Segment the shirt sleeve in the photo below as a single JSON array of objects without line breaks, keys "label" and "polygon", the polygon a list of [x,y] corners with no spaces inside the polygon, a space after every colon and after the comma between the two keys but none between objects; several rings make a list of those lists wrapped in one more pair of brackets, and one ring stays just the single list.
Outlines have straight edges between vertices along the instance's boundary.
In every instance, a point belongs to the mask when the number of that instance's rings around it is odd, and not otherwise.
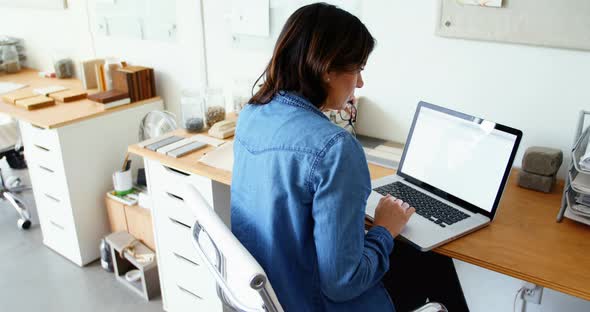
[{"label": "shirt sleeve", "polygon": [[344,132],[335,136],[321,152],[311,170],[311,186],[314,193],[312,211],[314,222],[314,238],[317,256],[321,289],[325,296],[334,301],[338,302],[350,300],[360,295],[380,281],[389,268],[389,258],[394,242],[390,233],[383,227],[374,227],[365,234],[364,227],[364,218],[367,199],[371,191],[370,177],[364,151],[356,139]]}]

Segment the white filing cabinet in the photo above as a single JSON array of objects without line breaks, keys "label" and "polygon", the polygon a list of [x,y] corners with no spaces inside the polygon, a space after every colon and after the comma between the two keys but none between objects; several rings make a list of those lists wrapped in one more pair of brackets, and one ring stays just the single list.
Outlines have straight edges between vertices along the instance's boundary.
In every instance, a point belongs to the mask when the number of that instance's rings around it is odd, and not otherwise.
[{"label": "white filing cabinet", "polygon": [[20,129],[24,144],[34,196],[38,211],[44,244],[78,265],[82,266],[99,258],[99,242],[109,231],[104,202],[104,194],[112,188],[112,173],[116,170],[120,170],[128,145],[136,142],[140,122],[144,115],[150,111],[163,108],[163,102],[158,98],[141,105],[83,120],[53,129],[44,129],[24,121],[20,121]]},{"label": "white filing cabinet", "polygon": [[191,211],[184,206],[182,195],[179,191],[183,185],[189,183],[195,186],[226,224],[230,224],[230,186],[212,180],[208,178],[189,173],[162,164],[158,161],[145,158],[145,164],[149,190],[152,200],[152,212],[162,296],[165,310],[169,312],[200,311],[223,311],[222,304],[218,297],[214,278],[207,270],[191,241],[192,236],[190,228],[194,222],[195,218]]}]

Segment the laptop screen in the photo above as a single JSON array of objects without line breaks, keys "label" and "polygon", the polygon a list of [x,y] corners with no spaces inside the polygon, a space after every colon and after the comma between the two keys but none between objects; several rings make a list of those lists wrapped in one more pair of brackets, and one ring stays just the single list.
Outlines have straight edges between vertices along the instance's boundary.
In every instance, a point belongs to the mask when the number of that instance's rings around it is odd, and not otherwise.
[{"label": "laptop screen", "polygon": [[406,175],[425,183],[486,211],[490,213],[494,209],[512,163],[521,134],[517,129],[514,134],[499,129],[495,123],[484,120],[422,102],[417,111],[404,154],[400,168],[401,175]]}]

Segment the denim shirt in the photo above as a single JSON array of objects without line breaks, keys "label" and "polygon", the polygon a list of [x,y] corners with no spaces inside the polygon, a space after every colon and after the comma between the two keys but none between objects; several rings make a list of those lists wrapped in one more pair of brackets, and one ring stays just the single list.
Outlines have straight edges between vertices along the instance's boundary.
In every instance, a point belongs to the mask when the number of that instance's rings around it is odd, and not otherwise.
[{"label": "denim shirt", "polygon": [[270,103],[263,105],[248,105],[240,112],[234,144],[234,162],[231,191],[231,216],[232,232],[263,267],[285,311],[393,311],[394,307],[381,281],[389,266],[389,256],[394,244],[393,238],[384,227],[374,227],[365,234],[364,219],[366,202],[371,190],[369,171],[362,147],[348,132],[330,122],[327,117],[307,100],[293,93],[279,92]]}]

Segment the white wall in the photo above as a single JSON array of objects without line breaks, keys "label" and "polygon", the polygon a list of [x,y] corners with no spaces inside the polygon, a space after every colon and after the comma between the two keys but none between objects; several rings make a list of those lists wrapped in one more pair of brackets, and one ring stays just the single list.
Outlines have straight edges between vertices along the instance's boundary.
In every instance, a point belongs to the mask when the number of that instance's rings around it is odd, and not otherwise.
[{"label": "white wall", "polygon": [[[590,106],[590,93],[586,90],[590,78],[590,52],[500,43],[442,38],[434,35],[437,1],[372,0],[368,1],[328,1],[345,7],[358,15],[379,42],[364,71],[365,87],[356,93],[367,96],[368,102],[360,108],[358,129],[360,133],[404,143],[418,101],[422,100],[479,116],[520,129],[525,133],[514,165],[519,166],[526,147],[537,145],[559,148],[568,156],[572,144],[579,110]],[[273,39],[262,39],[244,36],[233,38],[227,21],[222,18],[230,9],[229,0],[216,1],[206,0],[206,25],[210,72],[210,81],[228,86],[234,77],[254,79],[262,72],[271,54]],[[276,37],[287,16],[298,6],[312,0],[282,1],[271,1],[271,13],[274,17],[271,26],[271,34]],[[559,174],[564,177],[564,165]]]},{"label": "white wall", "polygon": [[[379,42],[364,72],[366,85],[358,93],[367,97],[371,102],[361,108],[359,128],[362,133],[404,142],[417,101],[423,100],[482,116],[523,130],[525,134],[516,164],[520,164],[520,156],[527,146],[538,145],[557,147],[567,153],[573,138],[575,120],[579,109],[590,106],[590,94],[587,86],[590,79],[590,53],[577,51],[439,38],[434,35],[436,1],[344,0],[334,2],[356,13],[367,25]],[[94,14],[94,0],[90,0],[88,15],[85,0],[68,0],[68,10],[45,10],[1,8],[0,28],[2,32],[24,38],[31,66],[41,69],[51,69],[51,51],[66,50],[79,60],[99,56],[120,56],[133,63],[156,68],[158,93],[163,96],[168,109],[179,114],[179,90],[184,87],[200,87],[204,84],[200,8],[199,0],[177,0],[178,41],[174,43],[108,38],[95,35],[94,48],[87,28],[95,29]],[[232,37],[229,25],[230,0],[204,0],[208,77],[210,85],[229,88],[235,79],[254,80],[263,70],[272,52],[273,38]],[[455,262],[471,311],[510,311],[515,293],[523,282],[459,261]],[[590,311],[590,302],[545,289],[542,306],[529,304],[526,311]],[[271,33],[276,36],[288,15],[300,4],[308,1],[271,0]]]},{"label": "white wall", "polygon": [[42,70],[53,71],[52,60],[55,51],[60,51],[72,56],[77,63],[86,59],[112,56],[121,58],[132,64],[154,67],[156,72],[156,83],[158,95],[164,98],[167,109],[180,116],[179,96],[182,88],[200,88],[204,81],[202,58],[203,53],[201,32],[200,3],[195,0],[176,0],[177,20],[178,29],[177,41],[173,43],[156,41],[128,39],[102,36],[98,34],[95,18],[95,0],[68,0],[68,9],[60,10],[13,8],[0,7],[3,16],[0,20],[0,33],[8,34],[25,39],[26,52],[28,56],[28,66]]},{"label": "white wall", "polygon": [[562,149],[567,155],[573,141],[575,125],[579,110],[590,106],[590,93],[586,92],[590,77],[590,53],[586,52],[508,44],[440,38],[434,35],[437,0],[425,1],[364,1],[363,19],[379,42],[366,68],[364,93],[378,104],[364,111],[372,122],[361,126],[365,133],[400,141],[405,140],[417,101],[423,100],[480,116],[520,129],[525,133],[515,164],[520,165],[521,157],[526,147],[533,145],[549,146]]}]

